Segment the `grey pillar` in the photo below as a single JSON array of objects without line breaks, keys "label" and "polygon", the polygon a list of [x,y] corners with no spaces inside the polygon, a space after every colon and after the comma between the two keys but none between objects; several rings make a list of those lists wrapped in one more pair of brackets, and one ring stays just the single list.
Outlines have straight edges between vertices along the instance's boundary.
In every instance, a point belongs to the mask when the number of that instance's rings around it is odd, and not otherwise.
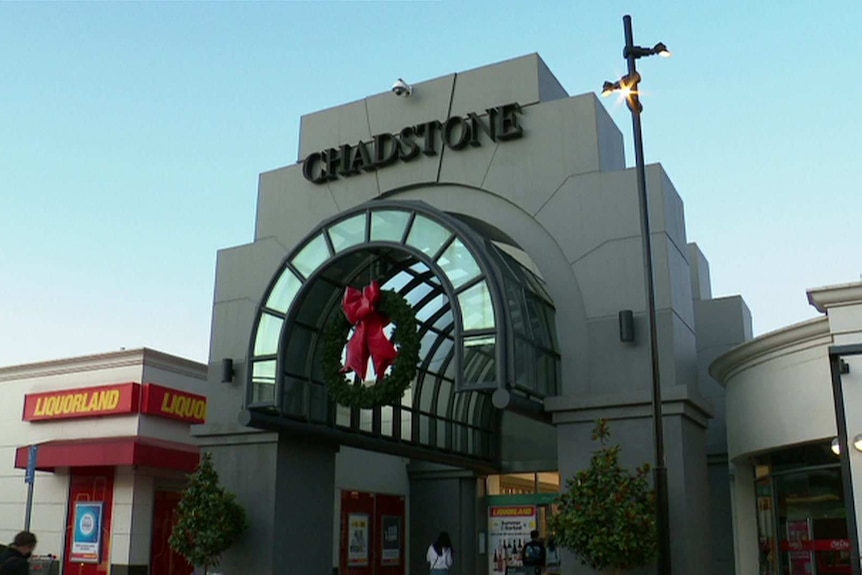
[{"label": "grey pillar", "polygon": [[480,513],[476,476],[470,471],[432,464],[413,462],[408,468],[410,483],[410,562],[408,573],[426,573],[429,569],[426,559],[427,549],[441,531],[447,531],[451,537],[454,550],[454,566],[449,572],[453,575],[476,575],[484,573],[484,556],[480,557],[478,551],[478,517]]},{"label": "grey pillar", "polygon": [[272,545],[273,563],[272,574],[292,573],[325,574],[332,573],[333,557],[333,537],[336,445],[305,440],[280,433],[277,450],[273,538],[271,542],[259,542]]},{"label": "grey pillar", "polygon": [[[704,444],[706,419],[691,402],[675,400],[673,390],[669,388],[664,407],[664,436],[667,460],[670,509],[673,572],[684,575],[700,572],[698,566],[709,566],[709,528],[706,460]],[[596,419],[605,418],[609,420],[611,434],[610,445],[619,444],[622,448],[620,464],[631,470],[642,463],[649,462],[652,454],[649,405],[645,399],[640,405],[620,407],[626,403],[620,398],[612,403],[613,407],[581,410],[555,414],[558,424],[559,468],[564,481],[580,470],[588,467],[591,454],[600,445],[589,438]],[[582,566],[572,555],[564,554],[563,575],[585,575],[593,573],[589,568]],[[655,574],[655,565],[633,571],[633,575]]]}]

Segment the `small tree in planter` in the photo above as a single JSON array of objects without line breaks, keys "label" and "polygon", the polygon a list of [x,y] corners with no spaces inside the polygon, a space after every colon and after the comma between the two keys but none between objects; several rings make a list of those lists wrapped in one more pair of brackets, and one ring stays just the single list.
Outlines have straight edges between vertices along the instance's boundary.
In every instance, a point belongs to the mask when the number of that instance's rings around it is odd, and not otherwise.
[{"label": "small tree in planter", "polygon": [[602,447],[593,453],[590,466],[566,481],[565,488],[557,500],[558,513],[549,519],[550,530],[559,545],[573,552],[583,564],[603,573],[618,573],[648,564],[654,559],[657,553],[657,532],[655,520],[655,496],[646,479],[651,466],[644,464],[631,473],[619,466],[620,445],[608,446],[609,430],[606,420],[597,420],[591,439],[600,441]]},{"label": "small tree in planter", "polygon": [[171,549],[183,556],[193,565],[204,567],[204,573],[208,573],[208,568],[218,566],[221,554],[240,538],[248,526],[244,509],[235,500],[235,495],[227,492],[219,483],[218,475],[213,466],[211,454],[206,453],[202,457],[197,469],[189,478],[189,482],[178,505],[178,520],[169,539]]}]

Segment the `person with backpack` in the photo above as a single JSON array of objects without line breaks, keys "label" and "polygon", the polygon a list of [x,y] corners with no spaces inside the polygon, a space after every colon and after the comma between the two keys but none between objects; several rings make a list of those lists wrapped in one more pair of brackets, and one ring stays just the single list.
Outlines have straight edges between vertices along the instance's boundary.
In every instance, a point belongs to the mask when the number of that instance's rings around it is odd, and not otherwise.
[{"label": "person with backpack", "polygon": [[524,567],[534,567],[534,571],[535,575],[541,575],[542,569],[545,563],[545,558],[546,552],[544,544],[539,539],[539,530],[532,530],[530,534],[531,540],[524,545],[521,555]]},{"label": "person with backpack", "polygon": [[35,548],[37,543],[35,535],[28,531],[21,531],[15,536],[14,540],[0,556],[0,575],[29,575],[29,564],[28,560]]}]

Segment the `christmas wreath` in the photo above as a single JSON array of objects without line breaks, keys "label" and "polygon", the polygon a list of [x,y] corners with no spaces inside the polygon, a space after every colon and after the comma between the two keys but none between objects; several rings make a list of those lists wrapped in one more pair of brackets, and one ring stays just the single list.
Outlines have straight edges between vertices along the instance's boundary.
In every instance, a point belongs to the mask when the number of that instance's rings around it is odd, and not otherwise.
[{"label": "christmas wreath", "polygon": [[[417,321],[412,307],[406,299],[392,291],[381,291],[376,281],[361,291],[348,287],[345,292],[342,313],[338,313],[330,322],[324,334],[323,373],[328,393],[337,403],[345,406],[365,409],[398,402],[415,377],[421,344],[417,329]],[[374,385],[363,385],[369,357],[374,365],[377,380]],[[356,328],[347,345],[347,356],[346,367],[341,365],[342,353],[352,326]],[[391,322],[396,324],[390,339],[385,336],[383,328]],[[347,371],[359,376],[360,381],[354,382],[345,378]],[[384,373],[391,366],[390,374]]]}]

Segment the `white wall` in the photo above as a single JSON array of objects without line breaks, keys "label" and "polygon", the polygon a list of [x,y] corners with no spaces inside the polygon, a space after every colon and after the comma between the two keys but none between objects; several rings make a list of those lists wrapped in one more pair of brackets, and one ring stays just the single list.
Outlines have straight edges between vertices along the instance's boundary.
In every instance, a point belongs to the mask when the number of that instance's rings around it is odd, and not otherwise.
[{"label": "white wall", "polygon": [[731,461],[746,455],[812,441],[830,439],[837,436],[827,350],[831,340],[826,319],[815,319],[756,339],[719,358],[718,363],[736,359],[736,363],[724,377],[726,393],[728,452]]}]

